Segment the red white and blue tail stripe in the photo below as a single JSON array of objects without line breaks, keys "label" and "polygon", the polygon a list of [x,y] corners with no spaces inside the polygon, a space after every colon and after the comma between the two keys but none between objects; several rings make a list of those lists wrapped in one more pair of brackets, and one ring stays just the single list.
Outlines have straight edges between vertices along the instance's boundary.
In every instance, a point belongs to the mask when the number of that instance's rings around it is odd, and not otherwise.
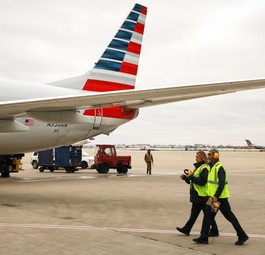
[{"label": "red white and blue tail stripe", "polygon": [[135,4],[135,5],[109,45],[91,71],[83,88],[84,90],[101,92],[108,91],[134,89],[138,67],[141,49],[146,17],[147,12],[147,8],[139,4]]}]

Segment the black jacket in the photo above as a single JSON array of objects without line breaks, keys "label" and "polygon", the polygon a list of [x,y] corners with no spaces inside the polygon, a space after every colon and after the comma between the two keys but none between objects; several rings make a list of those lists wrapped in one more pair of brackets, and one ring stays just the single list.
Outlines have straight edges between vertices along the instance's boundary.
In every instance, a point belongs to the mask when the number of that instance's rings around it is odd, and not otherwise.
[{"label": "black jacket", "polygon": [[[190,177],[186,177],[185,180],[187,184],[190,184],[190,202],[195,203],[205,203],[207,199],[207,197],[203,197],[199,196],[197,192],[194,188],[192,183],[202,186],[206,185],[208,176],[208,170],[207,168],[203,168],[199,176],[198,177],[194,177],[193,175]],[[202,164],[203,166],[204,162],[197,162],[199,163],[194,163],[195,169],[198,169]]]}]

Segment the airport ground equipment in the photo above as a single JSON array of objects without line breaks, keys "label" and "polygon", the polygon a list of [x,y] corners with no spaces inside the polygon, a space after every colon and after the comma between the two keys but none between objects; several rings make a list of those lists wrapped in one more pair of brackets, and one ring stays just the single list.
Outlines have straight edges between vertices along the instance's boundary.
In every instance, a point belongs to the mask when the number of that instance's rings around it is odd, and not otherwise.
[{"label": "airport ground equipment", "polygon": [[71,146],[62,146],[64,147],[55,148],[55,166],[58,168],[62,167],[63,169],[64,167],[67,173],[74,172],[75,172],[77,167],[80,166],[81,166],[82,158],[82,146],[73,146],[69,145]]},{"label": "airport ground equipment", "polygon": [[77,169],[77,167],[82,166],[82,146],[74,146],[70,145],[68,146],[64,146],[53,149],[42,151],[37,152],[38,158],[39,171],[42,172],[46,169],[48,169],[52,172],[59,169],[60,168],[64,168],[67,173],[75,172]]},{"label": "airport ground equipment", "polygon": [[118,156],[114,145],[108,145],[104,144],[106,145],[97,145],[96,149],[96,153],[94,161],[94,167],[98,172],[99,173],[108,173],[109,169],[116,169],[118,173],[124,173],[124,174],[128,172],[128,169],[131,169],[131,156]]},{"label": "airport ground equipment", "polygon": [[39,166],[39,171],[42,172],[46,169],[48,169],[52,172],[53,172],[55,168],[54,167],[54,156],[53,149],[48,149],[50,150],[39,151],[38,154],[38,163],[40,167]]},{"label": "airport ground equipment", "polygon": [[[81,168],[81,169],[94,168],[94,156],[92,156],[86,152],[87,151],[82,150],[82,160],[80,165],[77,166]],[[39,152],[33,152],[31,158],[30,162],[34,170],[39,168]],[[53,162],[54,160],[54,148],[53,150]]]},{"label": "airport ground equipment", "polygon": [[8,177],[10,176],[10,172],[17,172],[21,170],[23,170],[22,167],[22,163],[21,161],[24,156],[24,154],[11,154],[9,155],[0,155],[0,169],[1,177]]}]

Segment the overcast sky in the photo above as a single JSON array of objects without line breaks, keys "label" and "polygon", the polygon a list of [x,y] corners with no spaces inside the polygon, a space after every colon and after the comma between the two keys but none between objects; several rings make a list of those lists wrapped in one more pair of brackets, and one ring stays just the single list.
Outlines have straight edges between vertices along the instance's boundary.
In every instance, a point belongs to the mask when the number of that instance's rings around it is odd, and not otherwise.
[{"label": "overcast sky", "polygon": [[[228,81],[234,81],[265,78],[265,0],[259,0],[155,0],[143,0],[137,2],[148,7],[148,11],[136,88],[146,88],[165,87]],[[133,6],[136,1],[112,0],[91,1],[87,0],[0,0],[0,76],[18,80],[25,80],[45,83],[81,74],[93,67]],[[94,143],[122,143],[129,144],[140,143],[163,144],[193,144],[198,143],[218,145],[222,144],[245,145],[245,138],[251,139],[253,143],[265,145],[265,89],[256,90],[169,104],[142,109],[138,118],[120,127],[109,136],[98,136]]]}]

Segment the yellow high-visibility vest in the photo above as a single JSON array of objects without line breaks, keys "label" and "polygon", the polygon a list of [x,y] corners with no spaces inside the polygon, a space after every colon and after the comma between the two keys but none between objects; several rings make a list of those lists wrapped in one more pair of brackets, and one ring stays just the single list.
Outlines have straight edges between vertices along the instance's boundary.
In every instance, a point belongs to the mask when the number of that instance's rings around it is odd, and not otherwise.
[{"label": "yellow high-visibility vest", "polygon": [[[214,165],[211,169],[208,175],[208,196],[214,196],[218,187],[219,183],[218,174],[218,172],[221,166],[222,166],[225,171],[226,171],[223,165],[218,161]],[[225,185],[223,190],[219,198],[226,198],[230,197],[230,192],[229,192],[227,175],[226,173]]]},{"label": "yellow high-visibility vest", "polygon": [[[208,196],[208,183],[207,183],[203,186],[196,184],[192,182],[192,184],[194,188],[197,192],[199,196],[204,197]],[[209,174],[210,168],[208,164],[204,164],[202,165],[196,169],[194,170],[193,175],[195,177],[199,177],[199,176],[202,171],[202,169],[206,168],[208,170],[208,174]]]}]

